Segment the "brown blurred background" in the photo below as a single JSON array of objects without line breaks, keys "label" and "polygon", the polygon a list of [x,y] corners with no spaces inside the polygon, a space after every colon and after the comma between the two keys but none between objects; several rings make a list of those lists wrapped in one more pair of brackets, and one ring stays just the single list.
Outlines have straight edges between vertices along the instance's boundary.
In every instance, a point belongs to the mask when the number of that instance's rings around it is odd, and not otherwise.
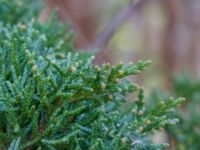
[{"label": "brown blurred background", "polygon": [[[108,62],[115,64],[121,60],[125,62],[133,61],[134,62],[139,59],[149,59],[153,61],[151,69],[149,69],[148,74],[144,77],[140,77],[140,81],[143,82],[149,86],[160,86],[167,87],[170,85],[170,81],[173,74],[179,72],[186,70],[198,75],[200,74],[200,49],[200,0],[137,0],[137,2],[141,2],[141,6],[131,13],[126,20],[123,20],[112,36],[111,40],[102,48],[97,52],[97,63]],[[51,0],[46,0],[46,7],[41,16],[42,20],[46,20],[45,19],[55,7],[58,11],[58,16],[60,20],[69,22],[77,34],[76,47],[82,49],[90,48],[95,42],[97,38],[113,21],[119,14],[131,4],[129,0]]]}]

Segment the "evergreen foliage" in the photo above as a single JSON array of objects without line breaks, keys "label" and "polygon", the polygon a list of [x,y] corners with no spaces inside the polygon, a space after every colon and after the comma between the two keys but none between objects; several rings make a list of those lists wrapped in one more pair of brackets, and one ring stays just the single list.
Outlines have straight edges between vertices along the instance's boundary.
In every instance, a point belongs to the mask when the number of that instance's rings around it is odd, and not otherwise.
[{"label": "evergreen foliage", "polygon": [[56,17],[56,11],[54,11],[50,17],[45,23],[45,25],[40,22],[39,19],[40,13],[44,5],[42,0],[34,0],[36,1],[28,0],[0,0],[0,23],[3,24],[13,25],[18,24],[22,30],[26,30],[26,24],[32,22],[32,26],[34,26],[34,29],[40,31],[40,34],[43,34],[44,38],[48,39],[45,46],[52,47],[56,50],[60,51],[61,50],[66,53],[75,49],[73,47],[75,34],[71,31],[68,24],[59,22]]},{"label": "evergreen foliage", "polygon": [[4,23],[15,24],[16,24],[20,22],[25,22],[29,20],[34,17],[38,18],[40,13],[40,11],[43,5],[42,0],[33,0],[35,1],[29,0],[0,0],[0,20],[7,21]]},{"label": "evergreen foliage", "polygon": [[174,144],[175,149],[186,150],[199,150],[200,146],[199,142],[200,138],[200,98],[200,80],[196,79],[196,80],[191,77],[191,76],[187,74],[183,74],[176,76],[175,77],[172,83],[173,89],[173,90],[166,92],[155,90],[151,93],[151,95],[149,103],[152,103],[147,106],[150,110],[151,107],[154,107],[157,102],[162,98],[167,97],[167,95],[172,94],[176,96],[182,95],[183,96],[188,100],[184,102],[180,108],[175,110],[174,113],[169,117],[174,117],[179,118],[180,121],[174,126],[168,126],[167,125],[166,130],[169,135],[169,136]]},{"label": "evergreen foliage", "polygon": [[[56,30],[52,30],[52,24],[55,22],[50,22],[49,26],[45,24],[41,24],[37,21],[25,21],[20,23],[5,16],[10,14],[1,17],[0,32],[0,149],[19,150],[29,149],[34,150],[46,149],[93,150],[127,150],[131,149],[136,150],[154,150],[165,148],[168,144],[153,144],[150,138],[151,134],[162,127],[176,123],[178,119],[165,117],[169,110],[182,102],[183,98],[176,99],[172,98],[158,103],[156,107],[150,112],[146,113],[144,105],[144,89],[124,78],[130,75],[135,75],[146,69],[149,65],[151,61],[140,61],[135,64],[129,64],[125,65],[121,63],[115,66],[108,64],[103,64],[101,67],[93,65],[93,61],[94,57],[79,53],[74,54],[68,51],[73,42],[71,38],[63,41],[64,30],[58,28],[63,24],[54,24]],[[129,93],[135,93],[138,97],[132,101],[126,101],[125,98]],[[15,2],[10,6],[14,9]],[[60,41],[64,46],[59,46]],[[67,34],[72,32],[65,30]],[[2,3],[0,7],[5,8]],[[10,1],[0,1],[1,2],[8,2]]]},{"label": "evergreen foliage", "polygon": [[168,130],[169,133],[173,138],[176,142],[176,146],[178,149],[185,150],[198,150],[200,147],[200,142],[199,144],[200,138],[200,80],[198,79],[194,80],[191,76],[184,74],[176,77],[174,81],[174,90],[173,92],[177,95],[183,95],[188,101],[184,103],[182,107],[175,114],[175,116],[180,118],[180,123],[178,123],[176,127],[172,128],[171,126]]}]

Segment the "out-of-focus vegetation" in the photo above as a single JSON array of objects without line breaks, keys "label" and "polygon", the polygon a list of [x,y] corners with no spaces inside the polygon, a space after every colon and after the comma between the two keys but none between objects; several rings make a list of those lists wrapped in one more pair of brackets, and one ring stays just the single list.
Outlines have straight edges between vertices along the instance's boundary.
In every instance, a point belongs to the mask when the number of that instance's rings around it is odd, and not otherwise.
[{"label": "out-of-focus vegetation", "polygon": [[40,15],[40,11],[44,5],[42,4],[44,4],[42,0],[30,1],[32,0],[9,0],[9,2],[6,0],[0,0],[0,21],[4,20],[8,20],[7,21],[6,23],[13,24],[20,23],[18,22],[23,22],[29,20],[29,22],[31,18],[37,17]]},{"label": "out-of-focus vegetation", "polygon": [[183,74],[175,78],[173,83],[174,89],[174,94],[184,96],[187,100],[187,102],[180,107],[181,108],[177,110],[175,114],[176,117],[180,118],[180,122],[178,123],[176,127],[172,128],[170,126],[167,130],[170,136],[175,143],[175,147],[178,149],[183,150],[198,150],[200,147],[200,142],[199,144],[200,138],[200,81],[199,79],[195,79],[190,76]]},{"label": "out-of-focus vegetation", "polygon": [[187,150],[198,150],[200,147],[200,145],[198,141],[200,140],[200,80],[192,78],[191,75],[189,75],[184,73],[180,75],[175,77],[173,81],[173,90],[166,92],[164,92],[161,90],[156,89],[152,90],[151,94],[150,95],[147,99],[147,106],[145,106],[149,109],[146,111],[149,111],[154,107],[157,102],[171,94],[175,96],[180,95],[184,96],[187,100],[178,109],[174,110],[174,115],[172,116],[179,118],[179,122],[176,126],[172,127],[167,127],[166,129],[171,146],[172,149]]}]

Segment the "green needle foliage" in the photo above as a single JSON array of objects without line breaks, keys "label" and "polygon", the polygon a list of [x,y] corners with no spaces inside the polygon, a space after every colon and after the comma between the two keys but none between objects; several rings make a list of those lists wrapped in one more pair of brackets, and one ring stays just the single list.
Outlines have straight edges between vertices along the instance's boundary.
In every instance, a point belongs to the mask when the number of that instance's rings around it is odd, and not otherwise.
[{"label": "green needle foliage", "polygon": [[175,78],[174,83],[174,90],[173,92],[177,95],[181,95],[185,96],[188,100],[174,115],[180,118],[180,123],[178,123],[176,127],[172,128],[170,127],[168,130],[169,133],[173,138],[176,142],[176,147],[180,149],[181,150],[198,150],[200,147],[200,142],[199,144],[200,136],[200,80],[195,79],[197,80],[192,79],[189,75],[184,74],[179,76]]},{"label": "green needle foliage", "polygon": [[51,47],[56,50],[66,52],[64,53],[74,50],[73,46],[74,44],[74,39],[75,35],[72,31],[71,32],[68,24],[59,22],[58,21],[56,17],[56,12],[53,12],[49,19],[48,18],[44,25],[39,21],[39,17],[44,4],[42,0],[0,0],[0,23],[3,24],[13,25],[18,24],[22,30],[26,30],[26,24],[30,22],[32,22],[32,26],[36,29],[40,31],[40,34],[44,34],[44,38],[48,39],[46,43],[46,46]]},{"label": "green needle foliage", "polygon": [[171,117],[175,117],[180,119],[176,126],[167,126],[166,129],[167,133],[168,133],[172,143],[174,143],[174,148],[180,150],[199,150],[200,146],[199,142],[200,138],[200,85],[200,80],[194,79],[191,76],[187,74],[182,74],[177,76],[176,76],[173,81],[173,90],[169,91],[168,93],[156,90],[154,90],[151,94],[150,100],[149,103],[151,103],[147,106],[149,110],[156,105],[156,104],[160,99],[165,97],[170,93],[176,96],[180,95],[184,96],[187,100],[182,105],[182,106],[177,109],[176,110]]},{"label": "green needle foliage", "polygon": [[[154,150],[166,148],[168,144],[156,144],[152,143],[150,136],[154,132],[162,127],[176,123],[178,119],[165,117],[169,110],[181,103],[184,99],[180,98],[176,99],[170,98],[164,102],[160,102],[148,114],[145,110],[144,101],[144,89],[124,78],[130,75],[135,75],[146,69],[149,65],[151,61],[140,61],[135,64],[129,64],[125,65],[121,63],[115,66],[108,64],[104,64],[100,66],[93,65],[94,56],[88,56],[83,53],[74,53],[68,52],[69,46],[59,46],[59,42],[64,39],[63,34],[64,30],[60,29],[55,26],[56,31],[52,30],[51,22],[47,25],[43,25],[37,21],[25,21],[21,23],[12,22],[10,18],[4,17],[0,26],[0,149],[19,150],[23,150],[27,149],[34,150],[66,150],[88,150]],[[131,93],[135,93],[137,98],[132,101],[125,101],[125,97]],[[70,38],[60,43],[70,45],[74,41]]]}]

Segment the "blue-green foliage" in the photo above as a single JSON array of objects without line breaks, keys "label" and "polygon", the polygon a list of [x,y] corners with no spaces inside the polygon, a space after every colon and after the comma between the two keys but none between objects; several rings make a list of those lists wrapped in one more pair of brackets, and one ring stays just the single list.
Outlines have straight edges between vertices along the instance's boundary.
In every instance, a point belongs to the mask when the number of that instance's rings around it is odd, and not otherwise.
[{"label": "blue-green foliage", "polygon": [[[132,74],[138,74],[149,65],[149,61],[141,61],[136,64],[130,64],[126,65],[120,64],[116,66],[111,66],[105,63],[101,68],[92,64],[93,57],[83,59],[79,54],[63,53],[50,48],[46,47],[47,39],[38,30],[34,29],[31,23],[25,29],[17,25],[13,27],[1,27],[0,40],[0,96],[1,108],[0,141],[3,147],[7,147],[14,139],[20,137],[20,149],[24,149],[28,148],[35,149],[40,147],[44,149],[52,148],[63,149],[67,148],[72,149],[105,149],[150,149],[148,148],[156,149],[157,145],[150,144],[146,140],[146,136],[154,130],[159,128],[167,124],[172,124],[177,121],[173,119],[165,119],[164,113],[182,101],[182,99],[169,99],[165,104],[161,103],[149,114],[144,117],[144,111],[143,90],[136,85],[122,78]],[[124,101],[124,97],[129,93],[134,91],[139,93],[137,102],[128,102]],[[119,109],[123,103],[132,105],[126,113],[120,113]]]},{"label": "blue-green foliage", "polygon": [[[44,24],[39,23],[37,19],[30,21],[23,15],[14,20],[10,16],[13,11],[18,15],[22,9],[14,9],[18,2],[10,0],[8,1],[1,1],[0,11],[2,11],[0,29],[0,149],[24,150],[25,149],[36,150],[44,149],[94,150],[155,150],[164,148],[168,144],[153,144],[149,136],[153,131],[170,124],[174,124],[178,120],[168,118],[164,115],[172,108],[183,101],[183,98],[176,99],[170,98],[166,102],[160,103],[147,114],[144,105],[144,90],[136,84],[125,79],[126,76],[138,74],[149,66],[150,61],[140,61],[135,64],[129,64],[125,65],[121,63],[115,66],[108,64],[103,64],[102,67],[93,65],[94,56],[90,57],[84,54],[78,53],[74,54],[68,51],[73,49],[73,42],[70,31],[65,29],[63,24],[58,24],[54,21]],[[125,98],[129,93],[135,93],[137,98],[132,101],[126,101]],[[12,9],[6,14],[3,8],[9,4]],[[23,8],[27,11],[32,10],[32,4]],[[29,4],[25,1],[20,1],[24,4]]]},{"label": "blue-green foliage", "polygon": [[75,49],[73,47],[74,43],[74,39],[75,35],[70,29],[69,25],[65,23],[62,23],[58,21],[56,16],[56,12],[53,12],[51,16],[46,20],[45,25],[39,21],[40,14],[44,4],[42,0],[33,0],[35,1],[29,0],[0,0],[0,23],[2,24],[6,24],[11,25],[18,24],[22,30],[26,30],[27,27],[26,24],[32,22],[32,27],[33,25],[35,29],[40,31],[40,34],[44,34],[44,38],[46,38],[47,39],[46,46],[55,48],[53,49],[56,50],[64,50],[65,54],[66,53]]}]

